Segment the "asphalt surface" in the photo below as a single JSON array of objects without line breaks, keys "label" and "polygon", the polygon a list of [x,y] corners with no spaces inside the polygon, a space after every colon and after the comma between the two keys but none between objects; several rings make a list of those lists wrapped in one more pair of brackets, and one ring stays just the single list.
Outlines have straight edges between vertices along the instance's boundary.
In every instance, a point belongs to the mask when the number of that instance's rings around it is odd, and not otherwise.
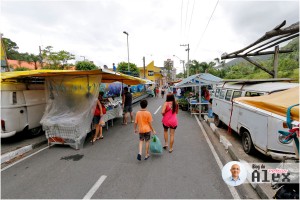
[{"label": "asphalt surface", "polygon": [[[138,150],[138,136],[133,133],[133,124],[121,126],[121,119],[116,119],[113,126],[103,132],[104,139],[97,141],[93,146],[89,141],[90,134],[81,150],[75,150],[68,146],[56,145],[40,152],[1,172],[1,198],[9,199],[80,199],[86,195],[101,176],[108,176],[92,196],[93,199],[108,198],[141,198],[145,199],[158,198],[174,199],[178,198],[217,199],[230,199],[234,198],[222,178],[221,171],[194,117],[187,112],[180,111],[178,116],[179,125],[176,131],[174,149],[172,154],[165,150],[162,155],[153,155],[147,160],[138,161],[136,158]],[[163,142],[163,132],[160,110],[154,115],[159,106],[163,104],[163,99],[148,98],[149,102],[148,109],[153,115],[155,128],[161,141]],[[207,132],[224,166],[231,159],[226,152],[213,133]],[[241,198],[259,198],[249,184],[244,184],[235,188]],[[139,109],[139,104],[134,104],[134,113]]]}]

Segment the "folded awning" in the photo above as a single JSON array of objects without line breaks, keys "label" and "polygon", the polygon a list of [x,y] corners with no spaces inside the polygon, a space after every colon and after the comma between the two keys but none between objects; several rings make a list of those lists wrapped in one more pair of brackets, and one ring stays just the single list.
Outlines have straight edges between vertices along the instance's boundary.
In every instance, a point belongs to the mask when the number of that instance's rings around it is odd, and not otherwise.
[{"label": "folded awning", "polygon": [[[299,103],[299,85],[298,87],[292,88],[284,91],[278,92],[268,95],[261,96],[255,97],[243,97],[235,98],[233,101],[239,104],[245,104],[276,114],[281,116],[286,117],[286,114],[288,107]],[[299,121],[299,106],[296,106],[291,109],[291,118],[294,120]]]}]

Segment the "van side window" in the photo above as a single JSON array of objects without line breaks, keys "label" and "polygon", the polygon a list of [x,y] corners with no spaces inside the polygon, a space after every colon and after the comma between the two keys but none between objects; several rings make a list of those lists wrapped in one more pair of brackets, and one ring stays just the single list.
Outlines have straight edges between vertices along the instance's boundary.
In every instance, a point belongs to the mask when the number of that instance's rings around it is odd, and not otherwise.
[{"label": "van side window", "polygon": [[234,90],[232,99],[236,98],[241,97],[242,93],[241,91],[235,91]]},{"label": "van side window", "polygon": [[225,100],[230,101],[231,99],[231,97],[233,90],[227,90],[225,98]]},{"label": "van side window", "polygon": [[220,91],[219,99],[220,97],[220,99],[224,99],[225,94],[226,90],[227,89],[224,89]]},{"label": "van side window", "polygon": [[17,104],[17,96],[16,92],[12,92],[12,104]]},{"label": "van side window", "polygon": [[215,93],[215,97],[218,97],[221,89],[217,88]]},{"label": "van side window", "polygon": [[263,93],[253,92],[247,91],[245,94],[246,97],[250,97],[261,96],[263,95]]}]

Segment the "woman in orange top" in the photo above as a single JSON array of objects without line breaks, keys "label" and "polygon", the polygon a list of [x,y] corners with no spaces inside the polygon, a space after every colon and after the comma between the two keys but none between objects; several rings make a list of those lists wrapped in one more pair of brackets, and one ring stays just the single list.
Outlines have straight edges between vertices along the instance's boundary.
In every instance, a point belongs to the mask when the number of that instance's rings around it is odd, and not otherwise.
[{"label": "woman in orange top", "polygon": [[136,159],[141,160],[142,153],[142,149],[144,141],[145,141],[146,145],[145,146],[145,156],[144,160],[146,160],[148,159],[150,155],[149,156],[150,138],[151,132],[152,130],[153,134],[156,134],[155,130],[153,129],[152,122],[153,121],[151,113],[147,110],[146,109],[146,108],[148,104],[147,100],[141,100],[140,102],[141,110],[136,113],[136,116],[134,126],[134,130],[136,134],[139,133],[139,152]]}]

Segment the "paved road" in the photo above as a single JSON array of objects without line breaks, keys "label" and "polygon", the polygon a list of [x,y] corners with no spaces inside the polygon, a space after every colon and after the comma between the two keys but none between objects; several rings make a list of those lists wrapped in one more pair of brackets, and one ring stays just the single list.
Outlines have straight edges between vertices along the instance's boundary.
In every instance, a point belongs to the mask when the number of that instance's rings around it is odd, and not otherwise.
[{"label": "paved road", "polygon": [[[93,145],[87,140],[82,149],[75,150],[67,146],[56,145],[37,154],[3,171],[1,176],[2,198],[25,199],[29,198],[40,199],[80,199],[85,197],[102,175],[107,177],[100,186],[92,195],[92,199],[109,198],[142,198],[146,199],[155,198],[163,198],[174,199],[178,198],[199,199],[207,198],[220,199],[232,199],[233,197],[227,185],[223,182],[220,169],[194,117],[185,112],[179,112],[179,126],[176,132],[174,150],[171,154],[165,151],[159,156],[152,155],[148,161],[140,161],[136,159],[138,148],[138,138],[133,132],[133,123],[122,127],[120,119],[114,121],[115,126],[104,132],[104,139],[97,142]],[[154,116],[154,126],[158,133],[159,138],[163,141],[163,131],[161,123],[161,116],[160,111]],[[241,198],[259,198],[246,186],[236,188]],[[162,99],[149,98],[149,112],[154,113],[163,102]],[[222,163],[228,161],[225,155],[220,155]],[[140,108],[137,103],[134,107],[134,113]],[[222,148],[216,145],[217,151]]]}]

